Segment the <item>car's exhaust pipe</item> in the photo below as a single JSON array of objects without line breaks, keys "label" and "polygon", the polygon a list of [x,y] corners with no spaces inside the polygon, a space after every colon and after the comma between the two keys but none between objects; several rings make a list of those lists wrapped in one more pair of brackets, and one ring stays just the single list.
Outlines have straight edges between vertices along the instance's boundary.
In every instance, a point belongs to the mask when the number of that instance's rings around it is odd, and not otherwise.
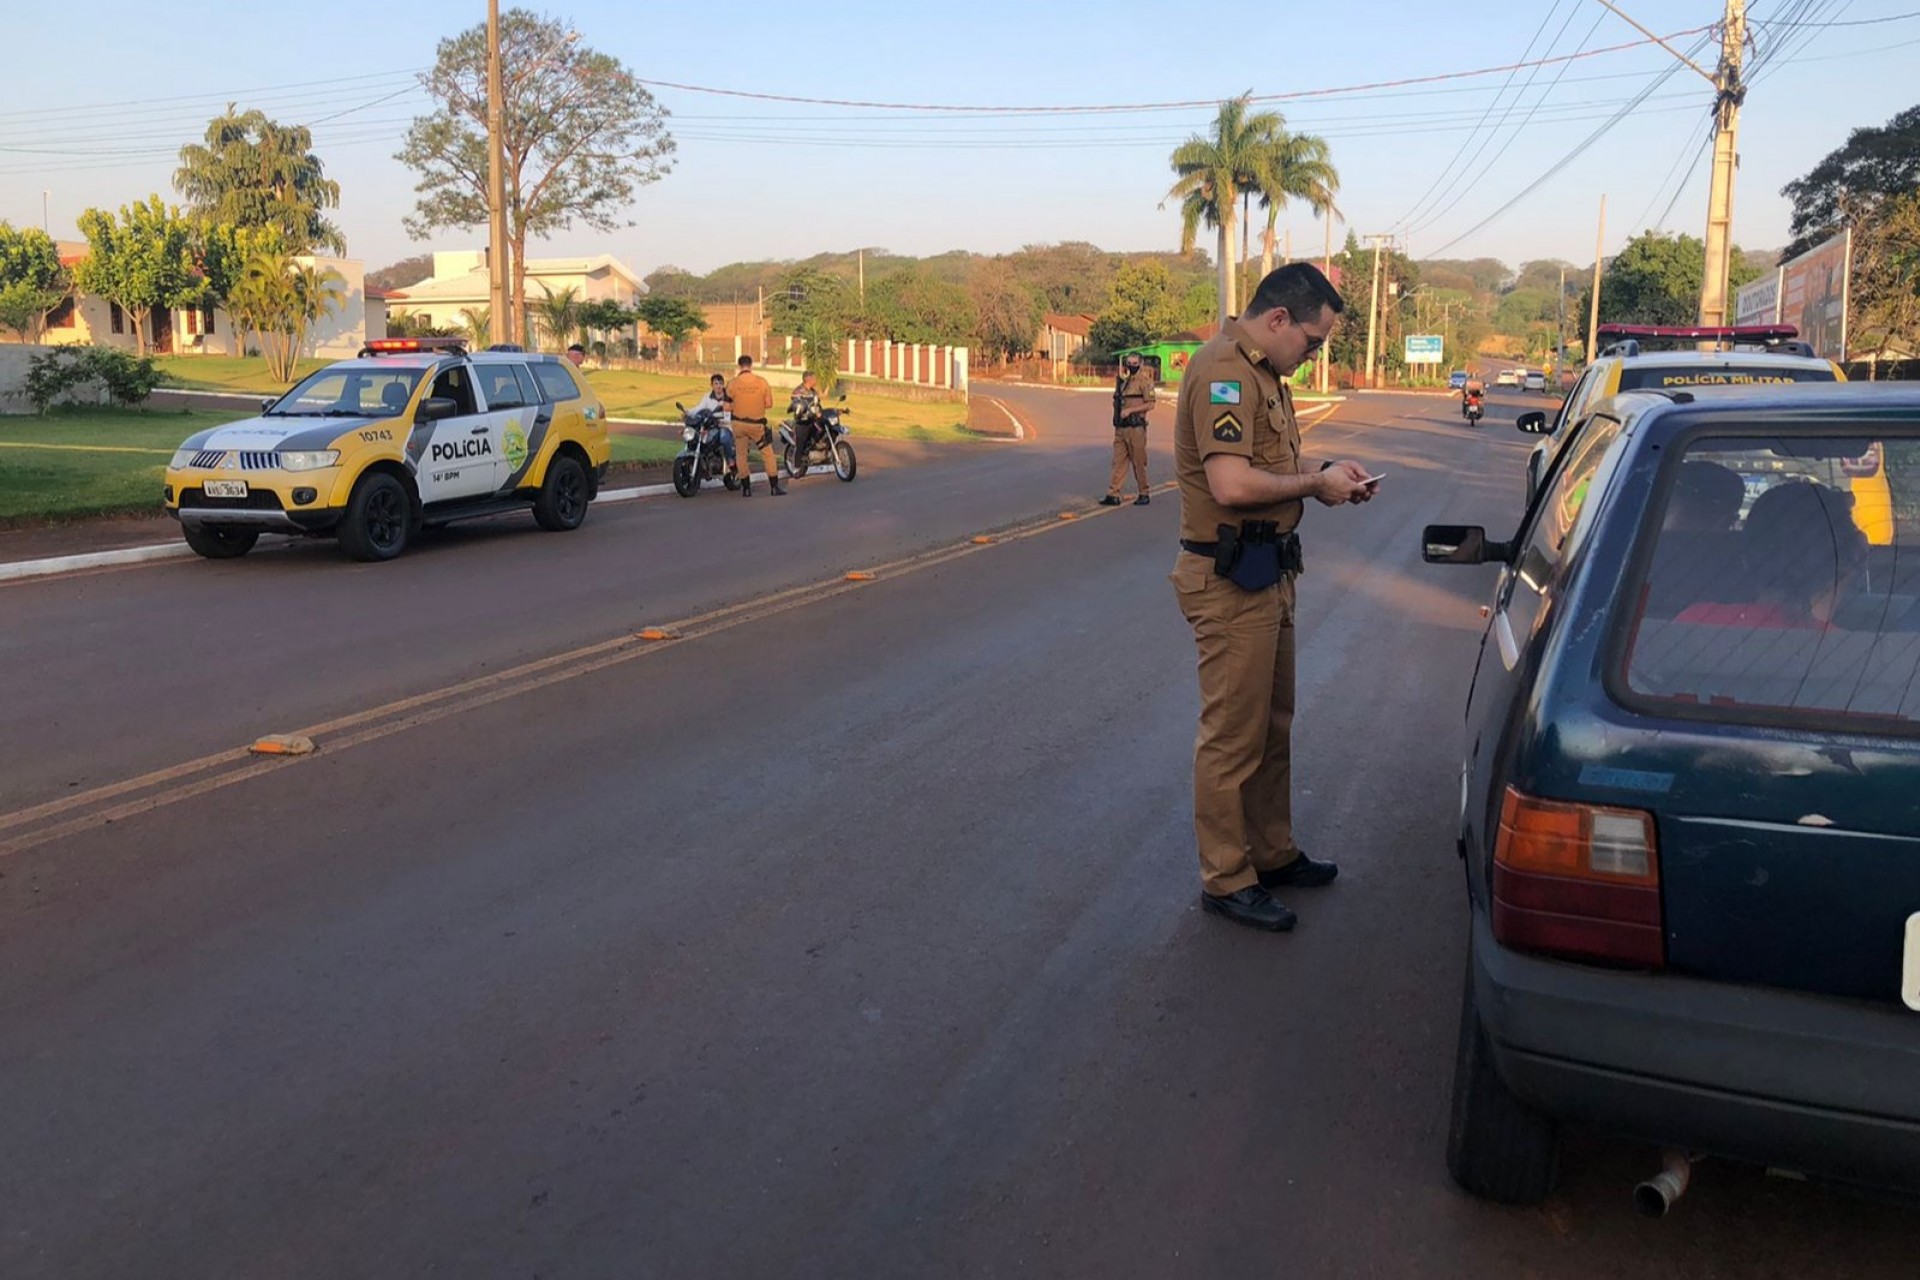
[{"label": "car's exhaust pipe", "polygon": [[1661,1171],[1650,1179],[1637,1185],[1633,1193],[1634,1208],[1643,1216],[1656,1219],[1664,1217],[1689,1188],[1693,1161],[1688,1154],[1671,1150],[1664,1153],[1664,1165]]}]

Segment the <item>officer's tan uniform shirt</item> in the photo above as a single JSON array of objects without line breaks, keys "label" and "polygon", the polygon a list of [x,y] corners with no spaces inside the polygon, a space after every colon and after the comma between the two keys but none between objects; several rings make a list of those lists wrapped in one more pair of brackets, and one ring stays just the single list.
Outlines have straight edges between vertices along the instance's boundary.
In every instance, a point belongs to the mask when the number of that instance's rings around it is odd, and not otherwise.
[{"label": "officer's tan uniform shirt", "polygon": [[1292,501],[1259,508],[1227,508],[1216,502],[1206,479],[1205,459],[1218,453],[1247,457],[1254,467],[1277,475],[1298,474],[1301,468],[1300,439],[1289,387],[1236,320],[1191,358],[1181,386],[1174,433],[1176,476],[1181,492],[1183,539],[1202,542],[1216,541],[1219,524],[1237,525],[1248,520],[1275,521],[1283,532],[1296,528],[1304,512],[1303,501]]},{"label": "officer's tan uniform shirt", "polygon": [[731,400],[734,420],[753,419],[763,423],[768,415],[774,400],[770,384],[758,374],[748,371],[738,374],[728,386],[728,393]]},{"label": "officer's tan uniform shirt", "polygon": [[1122,391],[1120,411],[1123,419],[1128,416],[1137,414],[1146,415],[1156,402],[1156,386],[1153,374],[1144,367],[1128,375]]}]

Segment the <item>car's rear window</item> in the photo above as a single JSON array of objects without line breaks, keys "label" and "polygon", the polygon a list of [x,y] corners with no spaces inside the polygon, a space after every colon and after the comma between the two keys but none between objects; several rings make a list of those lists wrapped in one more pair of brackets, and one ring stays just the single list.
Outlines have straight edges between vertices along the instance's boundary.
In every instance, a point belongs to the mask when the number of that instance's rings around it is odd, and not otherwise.
[{"label": "car's rear window", "polygon": [[1732,711],[1740,718],[1800,722],[1810,718],[1868,730],[1920,731],[1920,435],[1907,429],[1846,437],[1815,433],[1696,439],[1664,474],[1665,489],[1654,505],[1659,521],[1626,652],[1625,685],[1629,694],[1703,712]]},{"label": "car's rear window", "polygon": [[1823,365],[1772,365],[1652,366],[1627,364],[1622,368],[1619,391],[1679,389],[1703,386],[1731,386],[1836,381],[1833,368]]},{"label": "car's rear window", "polygon": [[549,400],[555,402],[579,398],[581,392],[570,371],[558,363],[543,361],[532,366],[541,387]]}]

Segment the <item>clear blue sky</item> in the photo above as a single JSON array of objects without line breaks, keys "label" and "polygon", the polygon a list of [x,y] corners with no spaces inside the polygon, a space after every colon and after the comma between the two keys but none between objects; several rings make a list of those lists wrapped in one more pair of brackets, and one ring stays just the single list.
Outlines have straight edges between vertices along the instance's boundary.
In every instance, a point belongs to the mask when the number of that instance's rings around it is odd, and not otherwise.
[{"label": "clear blue sky", "polygon": [[[1211,11],[1196,25],[1166,25],[1178,7],[1130,2],[1093,7],[984,2],[952,7],[861,2],[801,7],[752,3],[561,7],[589,45],[619,57],[644,78],[809,97],[926,104],[1066,106],[1216,99],[1239,92],[1296,93],[1469,70],[1637,40],[1637,33],[1594,0],[1517,0],[1473,6],[1401,0]],[[1178,219],[1157,206],[1170,180],[1166,153],[1211,118],[1211,109],[991,118],[773,104],[659,89],[681,147],[673,173],[642,193],[620,233],[561,235],[550,252],[614,252],[643,273],[667,262],[702,271],[727,261],[869,246],[919,254],[1077,239],[1119,250],[1172,247]],[[39,225],[45,190],[54,234],[71,238],[79,211],[169,190],[172,157],[230,99],[288,122],[313,122],[318,150],[345,193],[339,216],[353,255],[374,266],[425,248],[478,245],[485,229],[417,244],[401,228],[412,179],[391,153],[423,98],[408,76],[432,61],[436,39],[485,17],[481,0],[274,6],[96,0],[83,15],[45,4],[10,13],[9,73],[0,86],[0,219]],[[1407,230],[1415,257],[1431,256],[1512,199],[1675,60],[1647,47],[1504,76],[1277,102],[1293,128],[1326,136],[1343,177],[1342,210],[1361,233]],[[1920,16],[1873,25],[1758,28],[1772,62],[1755,80],[1743,118],[1735,240],[1759,248],[1785,243],[1788,209],[1778,190],[1859,127],[1915,105]],[[1591,260],[1597,200],[1609,195],[1608,252],[1667,211],[1666,227],[1700,234],[1708,174],[1697,156],[1711,90],[1683,69],[1587,152],[1507,214],[1446,250],[1446,255]],[[1920,11],[1920,0],[1754,0],[1752,18],[1854,23]],[[1663,34],[1714,22],[1721,0],[1624,0],[1622,7]],[[1304,208],[1284,219],[1298,251],[1318,243],[1320,231]]]}]

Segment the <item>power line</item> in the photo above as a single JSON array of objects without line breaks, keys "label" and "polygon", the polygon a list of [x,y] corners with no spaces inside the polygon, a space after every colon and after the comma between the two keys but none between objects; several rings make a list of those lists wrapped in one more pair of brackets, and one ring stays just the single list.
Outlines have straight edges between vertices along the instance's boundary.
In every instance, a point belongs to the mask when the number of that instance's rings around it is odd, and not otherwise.
[{"label": "power line", "polygon": [[[145,110],[171,103],[203,102],[216,105],[268,95],[275,100],[287,96],[285,90],[326,86],[330,92],[324,96],[340,96],[341,86],[380,80],[391,80],[399,76],[413,77],[426,68],[409,69],[278,85],[252,89],[100,103],[0,113],[0,122],[55,117],[65,120],[80,116],[106,112],[119,112],[134,108]],[[313,95],[289,95],[299,97]]]},{"label": "power line", "polygon": [[1817,27],[1822,29],[1855,27],[1877,25],[1920,18],[1920,10],[1905,13],[1873,18],[1844,21],[1796,22],[1781,20],[1757,20],[1754,25],[1766,27]]}]

